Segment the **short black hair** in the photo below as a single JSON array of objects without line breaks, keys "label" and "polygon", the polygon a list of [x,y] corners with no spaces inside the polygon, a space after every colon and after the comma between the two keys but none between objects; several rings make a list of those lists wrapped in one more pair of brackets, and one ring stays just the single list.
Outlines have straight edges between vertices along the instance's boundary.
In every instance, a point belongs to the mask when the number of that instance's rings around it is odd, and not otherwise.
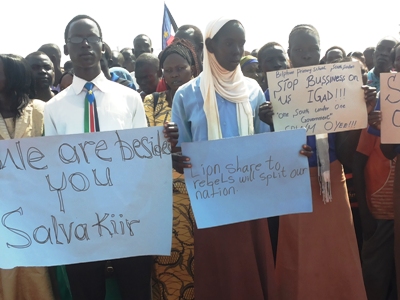
[{"label": "short black hair", "polygon": [[67,71],[73,69],[73,65],[72,61],[69,60],[65,62],[64,65],[64,71]]},{"label": "short black hair", "polygon": [[111,53],[111,58],[113,63],[112,64],[113,66],[117,66],[122,67],[123,63],[125,60],[123,54],[116,50],[112,50]]},{"label": "short black hair", "polygon": [[140,34],[136,36],[133,41],[133,44],[135,44],[135,41],[138,39],[142,39],[147,38],[149,41],[151,48],[152,46],[152,42],[150,38],[150,37],[145,34]]},{"label": "short black hair", "polygon": [[137,59],[135,64],[136,70],[141,67],[142,67],[147,64],[149,64],[155,66],[158,71],[159,67],[159,61],[158,57],[153,54],[147,53],[142,53]]},{"label": "short black hair", "polygon": [[61,53],[60,49],[57,44],[52,43],[48,43],[41,46],[38,50],[44,53],[50,57],[51,55],[55,55],[56,56],[58,61],[62,60],[61,59]]},{"label": "short black hair", "polygon": [[[203,43],[204,42],[203,35],[200,29],[197,27],[196,26],[187,24],[187,25],[180,26],[177,31],[186,31],[190,29],[193,29],[194,31],[193,35],[193,39],[195,43],[194,47],[200,47]],[[179,37],[178,35],[177,37]]]},{"label": "short black hair", "polygon": [[131,55],[133,55],[132,48],[126,47],[122,49],[121,48],[120,53],[126,52],[124,51],[129,51]]},{"label": "short black hair", "polygon": [[75,70],[71,69],[67,71],[62,74],[62,76],[61,76],[59,81],[58,84],[61,84],[61,82],[64,76],[65,77],[67,75],[71,75],[73,78],[74,74],[74,71]]},{"label": "short black hair", "polygon": [[103,42],[104,46],[104,54],[107,61],[107,63],[109,59],[110,60],[112,55],[111,50],[111,49],[107,43]]},{"label": "short black hair", "polygon": [[363,52],[364,56],[365,54],[366,53],[371,52],[375,52],[376,48],[377,47],[367,47]]},{"label": "short black hair", "polygon": [[262,46],[258,51],[258,59],[260,63],[265,53],[264,52],[270,48],[277,46],[277,47],[281,47],[284,51],[286,54],[286,52],[282,45],[276,42],[270,42]]},{"label": "short black hair", "polygon": [[325,56],[326,57],[329,51],[336,49],[341,51],[342,52],[342,56],[345,57],[346,57],[346,53],[344,49],[338,46],[333,46],[331,47],[326,51]]},{"label": "short black hair", "polygon": [[398,42],[398,40],[392,36],[387,36],[383,38],[377,43],[377,48],[381,43],[383,41],[393,41],[396,45]]},{"label": "short black hair", "polygon": [[399,41],[392,49],[390,55],[391,62],[394,64],[396,56],[396,50],[400,45]]},{"label": "short black hair", "polygon": [[[342,58],[338,58],[332,61],[331,63],[336,63],[346,62],[350,62],[354,61],[352,59],[354,58],[347,56],[346,56]],[[356,57],[355,59],[357,59]]]},{"label": "short black hair", "polygon": [[363,55],[364,56],[362,52],[358,51],[354,51],[347,54],[349,55],[346,56],[355,57],[359,59],[362,60]]},{"label": "short black hair", "polygon": [[50,59],[47,54],[41,51],[36,51],[34,52],[33,52],[29,54],[25,57],[25,60],[29,60],[31,57],[35,57],[43,55],[49,58]]},{"label": "short black hair", "polygon": [[100,36],[101,39],[102,37],[102,32],[100,26],[97,22],[96,20],[95,20],[91,17],[87,15],[77,15],[72,19],[70,20],[65,29],[64,38],[66,43],[67,43],[68,35],[71,24],[76,21],[83,19],[87,19],[91,20],[95,23],[99,30]]},{"label": "short black hair", "polygon": [[0,54],[0,59],[3,63],[4,73],[6,81],[5,89],[5,93],[11,97],[11,110],[16,113],[17,117],[19,117],[22,115],[23,111],[30,102],[30,96],[34,96],[35,92],[34,82],[31,68],[23,57],[17,55],[11,54]]},{"label": "short black hair", "polygon": [[357,56],[352,56],[349,58],[354,59],[358,60],[361,64],[362,66],[361,68],[363,73],[368,73],[368,69],[366,64],[362,59]]},{"label": "short black hair", "polygon": [[313,25],[307,24],[298,24],[300,25],[296,25],[292,30],[289,35],[289,50],[291,46],[291,39],[293,36],[294,35],[299,32],[309,32],[315,35],[316,39],[317,37],[318,44],[320,44],[320,38],[319,34],[317,30]]}]

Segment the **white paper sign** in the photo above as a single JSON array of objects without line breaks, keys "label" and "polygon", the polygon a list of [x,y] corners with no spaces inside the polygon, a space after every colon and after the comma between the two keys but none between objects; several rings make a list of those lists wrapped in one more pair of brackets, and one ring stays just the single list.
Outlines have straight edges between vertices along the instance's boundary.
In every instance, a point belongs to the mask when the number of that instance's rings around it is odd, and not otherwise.
[{"label": "white paper sign", "polygon": [[0,141],[0,219],[0,268],[11,268],[17,266],[49,266],[145,255],[169,255],[171,247],[172,213],[172,170],[169,144],[163,136],[162,127],[145,128],[110,132],[19,139]]},{"label": "white paper sign", "polygon": [[312,200],[308,161],[306,157],[299,154],[301,147],[306,141],[305,129],[258,134],[250,136],[189,143],[182,143],[182,153],[191,158],[192,169],[185,169],[185,180],[196,222],[198,228],[206,228],[280,215],[307,212],[312,212]]},{"label": "white paper sign", "polygon": [[381,73],[380,76],[380,100],[382,116],[381,129],[381,142],[385,144],[400,144],[400,75],[397,73]]},{"label": "white paper sign", "polygon": [[297,129],[303,127],[307,129],[307,135],[345,131],[364,128],[367,126],[367,114],[364,96],[364,92],[361,88],[362,84],[362,78],[359,63],[353,62],[323,65],[276,71],[267,73],[270,97],[274,112],[273,120],[275,131]]}]

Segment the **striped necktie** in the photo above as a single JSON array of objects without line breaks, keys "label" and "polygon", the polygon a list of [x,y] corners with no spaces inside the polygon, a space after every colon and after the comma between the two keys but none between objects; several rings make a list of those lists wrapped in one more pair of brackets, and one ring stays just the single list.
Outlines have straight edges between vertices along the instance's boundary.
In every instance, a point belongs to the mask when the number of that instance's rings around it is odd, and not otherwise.
[{"label": "striped necktie", "polygon": [[85,99],[84,120],[84,132],[86,133],[91,132],[95,132],[100,131],[96,103],[94,94],[93,90],[94,84],[90,82],[87,82],[84,87],[87,91],[87,93]]}]

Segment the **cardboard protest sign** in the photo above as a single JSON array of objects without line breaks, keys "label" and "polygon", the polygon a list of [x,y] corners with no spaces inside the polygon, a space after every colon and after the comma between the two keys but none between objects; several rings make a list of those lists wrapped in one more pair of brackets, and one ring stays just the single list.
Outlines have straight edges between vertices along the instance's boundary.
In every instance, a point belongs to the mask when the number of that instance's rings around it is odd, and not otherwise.
[{"label": "cardboard protest sign", "polygon": [[400,144],[400,75],[397,73],[380,73],[380,102],[382,115],[381,130],[381,142],[385,144]]},{"label": "cardboard protest sign", "polygon": [[198,228],[205,228],[280,215],[312,211],[312,202],[309,171],[307,158],[299,154],[300,149],[306,140],[306,134],[304,129],[290,131],[258,134],[250,136],[209,141],[188,143],[182,143],[182,153],[191,159],[192,169],[185,169],[185,181]]},{"label": "cardboard protest sign", "polygon": [[362,85],[362,78],[359,63],[353,62],[346,63],[322,65],[276,71],[267,73],[270,97],[274,112],[273,120],[275,131],[297,129],[303,127],[307,129],[307,135],[345,131],[364,128],[367,126],[367,114]]},{"label": "cardboard protest sign", "polygon": [[163,136],[161,126],[110,132],[18,139],[0,141],[0,187],[1,195],[0,218],[0,268],[12,268],[16,266],[46,266],[68,264],[144,255],[169,255],[171,247],[172,213],[172,170],[169,144]]}]

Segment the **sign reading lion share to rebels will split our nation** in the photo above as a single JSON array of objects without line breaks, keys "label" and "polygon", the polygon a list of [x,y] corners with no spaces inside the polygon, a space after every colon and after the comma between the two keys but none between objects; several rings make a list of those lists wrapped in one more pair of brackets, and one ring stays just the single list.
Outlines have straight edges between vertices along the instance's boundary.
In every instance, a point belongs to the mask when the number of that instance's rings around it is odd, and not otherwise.
[{"label": "sign reading lion share to rebels will split our nation", "polygon": [[[299,150],[306,140],[306,134],[304,128],[290,131],[265,133],[248,136],[222,139],[218,140],[187,143],[182,143],[182,153],[191,159],[192,168],[185,169],[185,180],[194,214],[198,228],[207,228],[280,215],[311,212],[312,208],[311,186],[307,158],[299,154]],[[228,149],[234,149],[234,151],[225,151]]]}]

